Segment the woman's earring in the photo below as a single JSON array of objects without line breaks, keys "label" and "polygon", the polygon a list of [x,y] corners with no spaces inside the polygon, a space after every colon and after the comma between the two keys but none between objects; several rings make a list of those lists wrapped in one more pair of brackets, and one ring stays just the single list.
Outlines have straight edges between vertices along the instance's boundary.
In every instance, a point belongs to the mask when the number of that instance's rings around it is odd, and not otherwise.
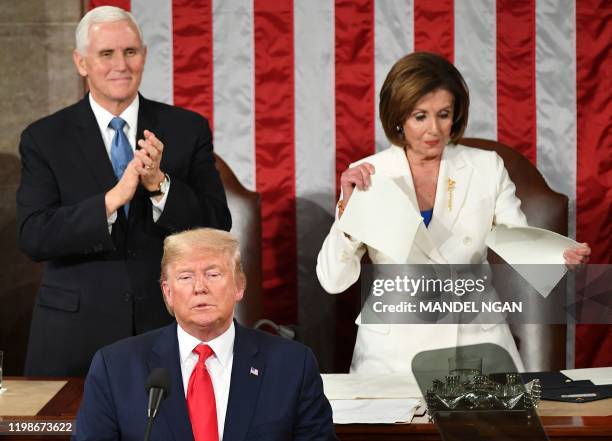
[{"label": "woman's earring", "polygon": [[402,134],[403,134],[403,127],[399,126],[401,125],[396,125],[396,127],[395,128],[397,133]]}]

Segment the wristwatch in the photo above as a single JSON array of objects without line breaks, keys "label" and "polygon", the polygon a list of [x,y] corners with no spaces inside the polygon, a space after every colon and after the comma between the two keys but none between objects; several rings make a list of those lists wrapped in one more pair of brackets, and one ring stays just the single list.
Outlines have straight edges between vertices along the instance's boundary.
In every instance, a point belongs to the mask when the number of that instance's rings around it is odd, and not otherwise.
[{"label": "wristwatch", "polygon": [[158,189],[153,191],[149,191],[149,197],[163,196],[164,195],[168,192],[170,184],[170,179],[168,175],[164,173],[164,179],[160,181],[158,185]]}]

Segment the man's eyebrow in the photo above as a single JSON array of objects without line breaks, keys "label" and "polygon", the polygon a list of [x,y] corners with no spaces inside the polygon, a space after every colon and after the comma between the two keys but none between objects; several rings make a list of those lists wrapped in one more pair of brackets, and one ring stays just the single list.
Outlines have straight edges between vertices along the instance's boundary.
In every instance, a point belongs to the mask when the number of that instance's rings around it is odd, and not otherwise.
[{"label": "man's eyebrow", "polygon": [[[191,266],[185,265],[183,266],[177,266],[176,269],[177,272],[195,272],[195,269]],[[206,265],[208,266],[204,267],[204,271],[207,271],[213,269],[222,269],[222,265],[214,263],[215,264]]]},{"label": "man's eyebrow", "polygon": [[192,267],[188,266],[180,266],[176,268],[176,272],[194,272],[194,270]]},{"label": "man's eyebrow", "polygon": [[221,265],[217,264],[212,264],[210,265],[209,265],[204,268],[206,272],[207,271],[212,269],[216,269],[220,270],[222,268]]}]

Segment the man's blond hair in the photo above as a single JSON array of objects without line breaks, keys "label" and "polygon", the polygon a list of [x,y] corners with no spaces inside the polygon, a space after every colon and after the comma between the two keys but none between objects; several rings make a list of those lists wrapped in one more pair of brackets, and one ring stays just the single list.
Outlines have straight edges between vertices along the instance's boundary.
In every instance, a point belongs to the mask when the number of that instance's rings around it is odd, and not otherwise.
[{"label": "man's blond hair", "polygon": [[161,281],[167,280],[169,266],[190,252],[210,252],[224,254],[228,259],[232,268],[233,272],[234,281],[239,289],[244,289],[246,286],[246,277],[242,268],[241,257],[238,240],[230,233],[225,231],[209,228],[199,228],[170,235],[164,240],[163,251],[163,255],[161,263]]}]

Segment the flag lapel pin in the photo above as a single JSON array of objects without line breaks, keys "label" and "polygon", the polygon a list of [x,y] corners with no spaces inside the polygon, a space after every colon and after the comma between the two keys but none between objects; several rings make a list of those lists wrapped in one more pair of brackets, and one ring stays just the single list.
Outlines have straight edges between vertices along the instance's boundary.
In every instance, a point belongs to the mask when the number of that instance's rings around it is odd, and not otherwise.
[{"label": "flag lapel pin", "polygon": [[255,367],[250,367],[250,374],[256,376],[258,376],[259,372],[258,369],[254,368]]}]

